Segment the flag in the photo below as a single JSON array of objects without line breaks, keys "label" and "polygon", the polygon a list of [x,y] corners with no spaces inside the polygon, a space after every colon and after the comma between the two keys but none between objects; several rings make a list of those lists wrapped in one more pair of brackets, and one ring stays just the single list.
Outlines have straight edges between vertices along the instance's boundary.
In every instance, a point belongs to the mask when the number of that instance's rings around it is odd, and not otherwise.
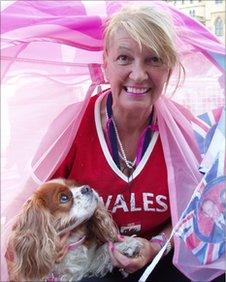
[{"label": "flag", "polygon": [[[226,206],[226,178],[224,169],[225,147],[225,128],[224,124],[225,116],[225,110],[223,110],[217,123],[214,123],[214,113],[206,114],[200,116],[198,121],[195,126],[200,148],[204,155],[202,163],[200,165],[200,170],[204,175],[201,181],[197,187],[187,207],[184,211],[176,232],[176,235],[183,239],[186,245],[203,265],[209,264],[222,256],[225,252],[225,230],[226,214],[225,210]],[[203,123],[207,121],[207,126]],[[212,116],[212,120],[208,118]]]}]

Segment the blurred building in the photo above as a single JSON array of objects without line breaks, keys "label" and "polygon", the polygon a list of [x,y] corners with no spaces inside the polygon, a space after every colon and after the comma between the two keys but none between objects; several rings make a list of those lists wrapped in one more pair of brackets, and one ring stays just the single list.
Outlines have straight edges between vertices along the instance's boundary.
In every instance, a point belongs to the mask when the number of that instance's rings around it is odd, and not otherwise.
[{"label": "blurred building", "polygon": [[196,19],[206,26],[209,29],[219,38],[221,42],[225,43],[225,0],[162,0],[169,3],[170,3],[174,5],[179,9]]}]

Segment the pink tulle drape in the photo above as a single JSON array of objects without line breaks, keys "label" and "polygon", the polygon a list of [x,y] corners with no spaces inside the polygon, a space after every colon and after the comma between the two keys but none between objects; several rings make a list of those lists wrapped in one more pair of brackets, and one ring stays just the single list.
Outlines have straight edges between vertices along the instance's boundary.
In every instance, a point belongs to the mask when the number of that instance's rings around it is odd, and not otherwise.
[{"label": "pink tulle drape", "polygon": [[[100,91],[98,85],[102,85],[102,89],[108,88],[102,70],[102,32],[105,18],[126,4],[133,5],[143,4],[157,6],[171,15],[177,32],[176,45],[186,72],[185,82],[174,92],[177,81],[177,69],[173,75],[165,96],[156,103],[161,137],[168,170],[173,223],[176,223],[200,180],[197,168],[201,161],[201,157],[196,146],[190,123],[191,116],[171,101],[167,97],[182,104],[196,114],[224,105],[224,73],[222,69],[225,49],[211,33],[195,20],[177,10],[172,6],[156,1],[15,1],[1,12],[1,71],[4,112],[3,121],[7,126],[7,135],[2,148],[2,170],[1,209],[2,235],[1,240],[1,282],[8,279],[4,255],[12,223],[21,206],[37,187],[41,183],[47,180],[66,155],[73,140],[90,97]],[[203,277],[207,281],[222,272],[222,261],[203,268],[184,246],[182,241],[176,238],[174,262],[179,269],[194,281]]]}]

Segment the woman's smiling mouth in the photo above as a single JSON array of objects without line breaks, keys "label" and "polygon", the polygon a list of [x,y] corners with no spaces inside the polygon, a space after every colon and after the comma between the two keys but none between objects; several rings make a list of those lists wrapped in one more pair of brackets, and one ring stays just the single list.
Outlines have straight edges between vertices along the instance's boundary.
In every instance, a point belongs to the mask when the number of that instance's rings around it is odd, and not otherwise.
[{"label": "woman's smiling mouth", "polygon": [[122,88],[126,91],[126,93],[129,95],[140,96],[147,95],[145,94],[151,90],[151,88],[143,87],[136,87],[126,86]]}]

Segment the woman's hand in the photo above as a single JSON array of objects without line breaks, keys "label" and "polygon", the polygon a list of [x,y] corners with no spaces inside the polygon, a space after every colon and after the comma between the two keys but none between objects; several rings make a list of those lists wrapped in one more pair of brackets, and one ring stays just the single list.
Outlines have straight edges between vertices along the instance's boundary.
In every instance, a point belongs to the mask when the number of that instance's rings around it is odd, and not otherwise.
[{"label": "woman's hand", "polygon": [[[146,239],[140,237],[136,237],[136,239],[140,241],[142,246],[139,253],[136,257],[131,258],[126,256],[121,253],[114,247],[113,243],[109,243],[109,253],[111,257],[113,265],[117,267],[122,269],[124,272],[131,273],[135,272],[140,269],[142,268],[149,262],[153,259],[160,249],[160,247],[158,244],[152,243]],[[126,239],[126,237],[121,237],[120,241],[122,241]]]}]

